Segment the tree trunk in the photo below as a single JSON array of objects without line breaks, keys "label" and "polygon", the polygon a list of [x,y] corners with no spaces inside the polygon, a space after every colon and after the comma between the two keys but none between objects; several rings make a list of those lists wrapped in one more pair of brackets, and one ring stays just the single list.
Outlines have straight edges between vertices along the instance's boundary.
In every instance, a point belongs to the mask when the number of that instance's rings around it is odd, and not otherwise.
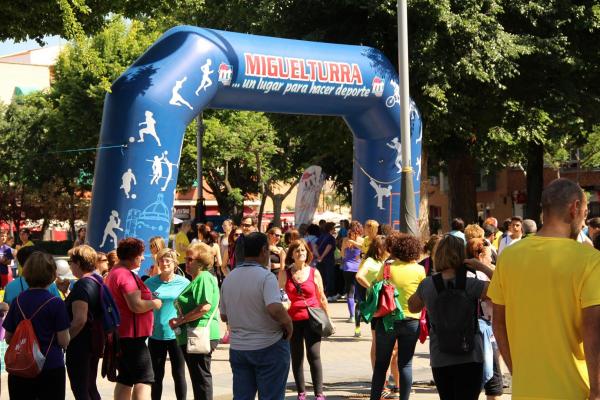
[{"label": "tree trunk", "polygon": [[476,191],[475,176],[475,160],[468,154],[464,153],[451,158],[448,163],[449,197],[450,219],[457,218],[462,218],[466,224],[477,223]]},{"label": "tree trunk", "polygon": [[263,191],[261,194],[261,202],[259,208],[258,220],[257,225],[259,229],[259,232],[262,225],[263,215],[267,197],[267,192]]},{"label": "tree trunk", "polygon": [[532,219],[540,226],[541,208],[541,196],[544,183],[543,179],[544,169],[544,145],[533,142],[528,143],[527,153],[528,159],[526,172],[527,198],[525,214],[525,218]]},{"label": "tree trunk", "polygon": [[282,205],[284,200],[286,196],[283,194],[277,194],[272,196],[271,197],[271,198],[273,202],[273,218],[272,222],[275,227],[281,227],[281,215]]},{"label": "tree trunk", "polygon": [[274,194],[270,189],[268,192],[269,196],[272,200],[273,204],[273,219],[272,221],[275,227],[281,227],[281,213],[283,201],[284,201],[297,185],[299,182],[299,180],[296,180],[289,186],[287,190],[283,193]]}]

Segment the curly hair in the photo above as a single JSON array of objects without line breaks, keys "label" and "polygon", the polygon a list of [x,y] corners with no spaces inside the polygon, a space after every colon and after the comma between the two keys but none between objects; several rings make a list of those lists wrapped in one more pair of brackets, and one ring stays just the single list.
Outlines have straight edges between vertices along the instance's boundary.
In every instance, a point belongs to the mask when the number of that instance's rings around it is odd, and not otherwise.
[{"label": "curly hair", "polygon": [[285,265],[290,265],[294,263],[293,254],[296,249],[302,246],[306,249],[307,255],[306,264],[310,264],[313,259],[313,254],[310,248],[304,239],[300,239],[292,242],[287,250],[285,261]]},{"label": "curly hair", "polygon": [[479,225],[475,224],[468,224],[464,229],[465,240],[467,241],[471,239],[478,238],[483,238],[484,236],[484,230]]},{"label": "curly hair", "polygon": [[136,238],[131,237],[127,237],[119,241],[117,249],[117,256],[119,260],[128,261],[132,260],[139,256],[143,254],[145,249],[144,242]]},{"label": "curly hair", "polygon": [[394,231],[386,238],[386,245],[391,256],[405,262],[414,262],[420,258],[422,246],[420,240],[415,237],[415,236]]}]

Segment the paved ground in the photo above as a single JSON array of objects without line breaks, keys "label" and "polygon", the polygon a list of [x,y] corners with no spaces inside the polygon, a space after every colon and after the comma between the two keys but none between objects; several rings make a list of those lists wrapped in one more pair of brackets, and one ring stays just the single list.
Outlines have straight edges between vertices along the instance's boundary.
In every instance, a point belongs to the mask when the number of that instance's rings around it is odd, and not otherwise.
[{"label": "paved ground", "polygon": [[[353,324],[346,323],[347,311],[345,303],[339,302],[330,306],[337,329],[337,333],[322,343],[322,358],[324,373],[325,394],[329,400],[346,399],[359,399],[368,398],[370,389],[371,367],[369,359],[370,339],[370,328],[366,325],[362,326],[362,338],[353,338]],[[414,382],[412,399],[438,399],[432,380],[429,364],[428,343],[418,344],[413,362],[413,372]],[[232,379],[228,360],[228,346],[220,345],[213,355],[213,362],[212,366],[214,387],[214,400],[224,400],[232,398],[231,391]],[[99,377],[98,382],[102,399],[112,399],[113,384]],[[163,399],[175,399],[173,381],[167,373],[163,383],[164,387]],[[296,397],[293,378],[291,372],[288,381],[288,388],[286,399],[290,400]],[[6,374],[2,373],[3,398],[7,398]],[[192,391],[188,375],[188,398],[192,399]],[[310,375],[307,362],[305,377],[310,380]],[[68,386],[67,381],[67,399],[73,399]],[[510,399],[510,395],[504,395],[502,399]],[[486,399],[483,394],[479,399]],[[167,365],[166,372],[171,369]]]}]

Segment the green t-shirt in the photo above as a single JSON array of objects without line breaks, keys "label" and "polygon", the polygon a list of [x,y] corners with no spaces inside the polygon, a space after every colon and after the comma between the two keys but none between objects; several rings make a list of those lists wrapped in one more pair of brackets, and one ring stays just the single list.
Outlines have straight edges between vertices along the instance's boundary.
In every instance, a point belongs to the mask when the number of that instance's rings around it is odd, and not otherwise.
[{"label": "green t-shirt", "polygon": [[218,306],[220,294],[217,280],[209,271],[203,271],[184,289],[177,299],[176,306],[180,315],[184,315],[199,306],[198,305],[207,303],[211,304],[211,309],[197,320],[181,325],[180,331],[177,335],[177,341],[179,345],[185,345],[187,342],[187,327],[201,327],[206,326],[212,313],[216,312],[211,322],[210,331],[210,340],[216,340],[220,339],[219,318]]},{"label": "green t-shirt", "polygon": [[169,321],[173,318],[177,317],[177,312],[174,306],[175,301],[186,287],[190,284],[189,280],[179,275],[175,274],[172,280],[168,282],[162,281],[160,275],[156,275],[150,278],[145,281],[146,286],[162,301],[162,306],[159,310],[154,310],[154,322],[152,338],[158,340],[172,340],[176,338],[174,331],[169,327]]}]

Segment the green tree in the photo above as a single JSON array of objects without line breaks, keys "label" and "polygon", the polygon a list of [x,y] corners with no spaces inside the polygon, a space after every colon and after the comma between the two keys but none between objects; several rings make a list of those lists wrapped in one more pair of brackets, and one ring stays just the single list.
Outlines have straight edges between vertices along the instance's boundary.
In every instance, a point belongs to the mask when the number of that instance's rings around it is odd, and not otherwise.
[{"label": "green tree", "polygon": [[39,1],[34,3],[24,0],[5,1],[0,8],[0,40],[12,39],[16,41],[23,41],[29,39],[35,39],[42,44],[44,36],[57,35],[69,39],[83,39],[86,35],[98,33],[106,27],[110,22],[109,16],[119,14],[131,19],[151,16],[155,14],[168,13],[170,8],[179,3],[188,3],[183,1],[149,0],[143,2],[130,0],[81,0],[71,1],[67,0]]},{"label": "green tree", "polygon": [[[516,36],[505,31],[499,19],[503,12],[501,0],[480,1],[432,0],[409,0],[409,22],[411,94],[422,111],[424,123],[425,145],[431,152],[430,158],[437,162],[445,161],[450,181],[451,213],[471,221],[476,220],[475,193],[475,174],[482,147],[489,148],[493,152],[497,143],[488,136],[489,128],[501,125],[503,112],[502,93],[506,90],[505,81],[518,73],[515,60],[529,49],[517,41]],[[381,49],[393,63],[397,62],[397,18],[395,1],[334,0],[288,1],[263,0],[222,2],[207,0],[192,13],[176,12],[172,15],[173,20],[217,28],[300,39],[367,45]],[[317,123],[330,126],[332,130],[320,130],[314,137],[320,136],[319,143],[336,142],[350,142],[350,132],[338,124]],[[338,177],[337,183],[349,188],[352,158],[350,152],[339,167],[349,173]],[[326,164],[330,164],[327,154],[322,161]],[[298,121],[288,118],[290,126]],[[339,153],[333,152],[331,158],[337,157]],[[335,171],[325,168],[329,174]]]},{"label": "green tree", "polygon": [[[264,192],[266,183],[271,177],[273,173],[268,159],[277,151],[274,143],[275,131],[267,118],[261,113],[228,111],[224,110],[208,110],[204,115],[205,131],[203,141],[203,176],[218,202],[220,214],[240,218],[243,212],[243,202],[248,194]],[[197,128],[195,120],[187,127],[180,162],[181,167],[178,182],[178,188],[189,188],[196,179],[196,158],[197,153],[196,138]]]},{"label": "green tree", "polygon": [[45,125],[49,112],[49,106],[45,95],[38,93],[19,97],[9,105],[0,107],[0,219],[12,220],[18,228],[22,220],[26,218],[33,219],[43,218],[45,215],[40,195],[42,182],[38,173],[38,163],[43,151],[43,145],[46,141],[46,129]]}]

